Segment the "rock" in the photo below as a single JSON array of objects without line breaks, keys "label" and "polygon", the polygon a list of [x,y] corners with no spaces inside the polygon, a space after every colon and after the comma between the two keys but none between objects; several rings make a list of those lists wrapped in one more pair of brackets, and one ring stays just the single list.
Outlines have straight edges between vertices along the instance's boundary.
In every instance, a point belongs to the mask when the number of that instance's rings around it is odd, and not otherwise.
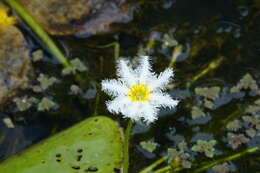
[{"label": "rock", "polygon": [[29,56],[29,53],[26,42],[21,32],[15,26],[11,25],[0,29],[0,86],[0,105],[16,94],[18,90],[26,87],[29,81],[29,73],[32,68]]},{"label": "rock", "polygon": [[48,33],[56,35],[78,34],[83,35],[90,35],[99,33],[110,32],[110,23],[115,23],[126,22],[130,20],[131,16],[129,13],[129,9],[124,0],[59,0],[21,0],[22,5],[27,9],[28,9],[31,14],[44,28]]}]

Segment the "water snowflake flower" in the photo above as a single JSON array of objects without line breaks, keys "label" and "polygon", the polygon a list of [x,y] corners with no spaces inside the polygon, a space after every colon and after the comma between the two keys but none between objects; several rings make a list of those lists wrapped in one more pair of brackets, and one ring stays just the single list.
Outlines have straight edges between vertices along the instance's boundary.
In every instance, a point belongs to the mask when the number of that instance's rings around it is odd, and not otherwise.
[{"label": "water snowflake flower", "polygon": [[173,74],[173,70],[169,68],[157,75],[151,71],[151,67],[148,56],[141,56],[140,64],[137,68],[133,69],[127,65],[128,62],[124,60],[119,60],[117,66],[118,80],[114,79],[102,81],[102,90],[112,96],[114,100],[107,101],[106,104],[109,111],[117,114],[121,113],[125,117],[130,118],[135,121],[140,121],[142,120],[148,123],[155,121],[160,107],[169,108],[174,108],[178,104],[178,100],[174,100],[167,93],[163,92],[165,90],[165,86],[172,80]]}]

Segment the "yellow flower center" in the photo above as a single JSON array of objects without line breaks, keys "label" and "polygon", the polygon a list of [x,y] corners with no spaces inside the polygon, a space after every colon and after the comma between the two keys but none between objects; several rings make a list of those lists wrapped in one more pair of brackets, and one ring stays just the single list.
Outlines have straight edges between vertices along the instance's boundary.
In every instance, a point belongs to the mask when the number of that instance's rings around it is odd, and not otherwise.
[{"label": "yellow flower center", "polygon": [[131,101],[136,102],[147,102],[149,100],[151,92],[150,91],[150,90],[147,85],[143,84],[138,84],[136,85],[135,85],[128,90],[128,97]]},{"label": "yellow flower center", "polygon": [[9,17],[8,14],[8,10],[4,7],[0,5],[0,27],[3,26],[9,26],[15,23],[15,19],[13,17]]}]

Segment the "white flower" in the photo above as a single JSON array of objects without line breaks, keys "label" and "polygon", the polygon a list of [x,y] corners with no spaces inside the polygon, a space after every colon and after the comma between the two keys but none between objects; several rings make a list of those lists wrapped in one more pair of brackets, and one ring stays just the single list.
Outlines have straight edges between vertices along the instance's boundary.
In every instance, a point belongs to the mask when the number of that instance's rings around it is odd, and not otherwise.
[{"label": "white flower", "polygon": [[169,83],[173,76],[173,72],[172,69],[168,68],[157,76],[151,71],[151,67],[149,63],[149,56],[141,56],[140,66],[135,69],[133,69],[127,66],[127,61],[123,60],[119,60],[117,66],[118,77],[119,76],[118,80],[113,79],[111,80],[102,80],[102,90],[111,95],[114,99],[106,102],[107,107],[110,112],[115,113],[121,113],[124,117],[128,117],[136,121],[144,120],[148,123],[150,123],[157,119],[157,114],[159,110],[159,107],[164,107],[174,108],[178,103],[178,101],[171,98],[169,94],[163,93],[165,86]]}]

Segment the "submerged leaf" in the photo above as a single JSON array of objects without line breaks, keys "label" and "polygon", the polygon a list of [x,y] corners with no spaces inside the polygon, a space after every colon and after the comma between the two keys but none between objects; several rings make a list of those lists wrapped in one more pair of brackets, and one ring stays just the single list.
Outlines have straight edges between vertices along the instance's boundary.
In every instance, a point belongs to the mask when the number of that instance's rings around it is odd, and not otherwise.
[{"label": "submerged leaf", "polygon": [[192,119],[194,119],[206,116],[206,115],[199,107],[195,106],[193,106],[192,109],[191,113],[192,115]]},{"label": "submerged leaf", "polygon": [[46,97],[45,97],[43,98],[42,99],[38,105],[38,111],[49,111],[50,109],[55,107],[56,106],[58,105],[50,99]]},{"label": "submerged leaf", "polygon": [[70,61],[70,66],[67,67],[62,70],[62,74],[64,75],[75,74],[78,72],[83,72],[87,70],[87,68],[82,62],[79,58],[76,58]]},{"label": "submerged leaf", "polygon": [[150,140],[148,141],[144,141],[140,142],[140,146],[141,145],[143,149],[147,150],[147,151],[152,153],[156,148],[158,145],[158,144]]},{"label": "submerged leaf", "polygon": [[195,145],[190,149],[193,151],[198,152],[205,153],[206,156],[212,158],[214,155],[215,149],[214,147],[217,142],[216,140],[211,140],[207,141],[203,140],[198,140],[196,145]]}]

